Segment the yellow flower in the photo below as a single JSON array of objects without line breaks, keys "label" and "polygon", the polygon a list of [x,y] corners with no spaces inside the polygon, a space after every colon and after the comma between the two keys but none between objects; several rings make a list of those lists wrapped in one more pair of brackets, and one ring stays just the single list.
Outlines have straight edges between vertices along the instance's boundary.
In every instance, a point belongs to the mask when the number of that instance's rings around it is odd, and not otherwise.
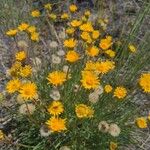
[{"label": "yellow flower", "polygon": [[81,34],[81,38],[86,41],[90,41],[90,39],[92,43],[92,40],[89,33],[87,32],[82,32]]},{"label": "yellow flower", "polygon": [[142,128],[147,128],[147,122],[146,118],[142,117],[140,117],[136,119],[136,123],[138,127],[144,129]]},{"label": "yellow flower", "polygon": [[77,11],[77,6],[73,4],[69,6],[69,8],[70,12],[74,12]]},{"label": "yellow flower", "polygon": [[117,97],[119,99],[125,98],[126,94],[127,96],[127,91],[124,87],[120,86],[121,87],[117,87],[114,92],[114,97]]},{"label": "yellow flower", "polygon": [[57,101],[53,101],[52,103],[48,108],[48,112],[52,115],[56,116],[62,114],[64,110],[63,104],[61,102]]},{"label": "yellow flower", "polygon": [[139,80],[139,84],[144,91],[144,92],[149,93],[150,93],[150,73],[143,73],[140,78]]},{"label": "yellow flower", "polygon": [[134,53],[134,51],[135,53],[137,49],[133,44],[129,44],[128,47],[130,51]]},{"label": "yellow flower", "polygon": [[18,27],[19,30],[21,31],[25,31],[29,26],[29,24],[25,23],[21,23]]},{"label": "yellow flower", "polygon": [[51,131],[54,132],[61,132],[65,130],[67,130],[66,125],[66,119],[64,119],[52,117],[53,118],[51,118],[48,120],[47,120],[46,124]]},{"label": "yellow flower", "polygon": [[81,19],[84,23],[85,22],[89,19],[87,19],[86,16],[82,16]]},{"label": "yellow flower", "polygon": [[81,81],[82,85],[85,89],[96,89],[100,84],[98,77],[94,72],[90,71],[82,71],[82,77]]},{"label": "yellow flower", "polygon": [[113,89],[111,85],[105,85],[104,89],[106,93],[110,93],[112,90]]},{"label": "yellow flower", "polygon": [[112,150],[116,150],[118,146],[117,143],[113,142],[110,142],[110,144],[109,149]]},{"label": "yellow flower", "polygon": [[66,33],[70,35],[74,33],[75,31],[75,29],[73,28],[68,28],[67,30],[66,28]]},{"label": "yellow flower", "polygon": [[34,99],[37,94],[37,87],[35,83],[29,82],[25,82],[27,83],[24,83],[21,87],[19,91],[20,92],[20,96],[25,99]]},{"label": "yellow flower", "polygon": [[94,111],[92,108],[84,104],[78,104],[77,106],[76,104],[75,111],[78,118],[89,118],[93,117]]},{"label": "yellow flower", "polygon": [[6,85],[6,89],[8,93],[13,93],[19,90],[21,85],[21,83],[19,79],[12,79],[14,80],[10,80]]},{"label": "yellow flower", "polygon": [[101,49],[106,50],[112,46],[112,37],[111,36],[107,36],[105,39],[101,39],[100,43],[99,44],[100,48],[103,48]]},{"label": "yellow flower", "polygon": [[15,56],[16,58],[16,60],[21,61],[25,59],[26,57],[26,52],[24,51],[19,51],[21,52],[17,52]]},{"label": "yellow flower", "polygon": [[87,48],[86,52],[87,54],[88,55],[92,57],[98,56],[99,52],[99,50],[96,46],[92,46],[92,47]]},{"label": "yellow flower", "polygon": [[88,10],[87,9],[84,13],[85,16],[89,17],[91,14],[92,13]]},{"label": "yellow flower", "polygon": [[64,46],[68,48],[74,48],[76,45],[77,41],[72,38],[71,38],[69,39],[68,39],[64,41]]},{"label": "yellow flower", "polygon": [[39,40],[39,33],[35,32],[34,32],[32,33],[31,34],[31,40],[35,41],[36,42],[40,41]]},{"label": "yellow flower", "polygon": [[17,34],[18,30],[16,29],[11,29],[7,31],[6,34],[6,35],[11,36],[15,36]]},{"label": "yellow flower", "polygon": [[64,13],[61,15],[61,19],[68,19],[69,17],[70,16],[66,13]]},{"label": "yellow flower", "polygon": [[100,34],[101,33],[97,30],[94,30],[92,33],[92,38],[95,39],[99,38]]},{"label": "yellow flower", "polygon": [[105,60],[107,61],[97,62],[96,65],[96,70],[100,73],[104,74],[107,73],[115,68],[115,65],[113,61]]},{"label": "yellow flower", "polygon": [[32,73],[32,69],[30,65],[26,65],[20,69],[20,76],[23,77],[27,77],[31,75]]},{"label": "yellow flower", "polygon": [[66,55],[66,60],[72,63],[77,61],[79,59],[79,55],[76,51],[72,50],[70,51],[68,51]]},{"label": "yellow flower", "polygon": [[84,70],[89,71],[95,71],[96,70],[96,66],[95,62],[89,61],[87,63],[86,61],[86,65],[84,69]]},{"label": "yellow flower", "polygon": [[50,19],[55,20],[56,20],[57,17],[56,14],[52,13],[48,15]]},{"label": "yellow flower", "polygon": [[108,57],[114,58],[116,53],[112,50],[110,49],[108,50],[107,50],[104,52],[108,55],[110,56]]},{"label": "yellow flower", "polygon": [[50,3],[48,3],[44,5],[44,8],[50,10],[52,9],[52,7]]},{"label": "yellow flower", "polygon": [[77,20],[72,20],[70,24],[71,24],[72,27],[77,27],[81,25],[83,23],[81,21]]},{"label": "yellow flower", "polygon": [[0,141],[4,140],[4,134],[2,130],[0,130]]},{"label": "yellow flower", "polygon": [[48,80],[50,84],[52,84],[56,86],[61,85],[66,81],[66,78],[67,74],[63,72],[59,71],[55,71],[50,73],[49,74],[47,78],[47,80]]},{"label": "yellow flower", "polygon": [[91,22],[86,22],[88,23],[85,23],[81,25],[80,26],[80,30],[82,31],[89,32],[93,32],[93,30],[94,30],[92,25]]},{"label": "yellow flower", "polygon": [[29,26],[27,29],[28,32],[31,33],[36,32],[36,27],[34,26]]},{"label": "yellow flower", "polygon": [[31,12],[31,16],[34,17],[39,17],[40,15],[40,11],[38,10],[34,10]]}]

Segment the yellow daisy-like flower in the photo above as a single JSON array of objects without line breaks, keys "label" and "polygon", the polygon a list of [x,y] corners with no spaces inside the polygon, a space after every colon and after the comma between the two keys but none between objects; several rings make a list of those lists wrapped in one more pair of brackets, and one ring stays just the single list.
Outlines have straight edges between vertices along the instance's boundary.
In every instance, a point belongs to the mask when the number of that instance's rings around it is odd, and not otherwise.
[{"label": "yellow daisy-like flower", "polygon": [[56,14],[52,13],[48,15],[50,19],[55,20],[56,20],[57,17]]},{"label": "yellow daisy-like flower", "polygon": [[142,117],[140,117],[136,119],[136,123],[138,127],[143,129],[148,127],[146,118]]},{"label": "yellow daisy-like flower", "polygon": [[30,65],[25,65],[25,67],[22,67],[20,70],[20,76],[23,77],[27,77],[31,75],[32,73],[32,69]]},{"label": "yellow daisy-like flower", "polygon": [[109,49],[110,50],[106,50],[105,52],[109,57],[114,58],[116,54],[113,50]]},{"label": "yellow daisy-like flower", "polygon": [[68,19],[69,17],[68,13],[64,13],[61,15],[61,19]]},{"label": "yellow daisy-like flower", "polygon": [[82,32],[81,34],[81,38],[86,41],[91,41],[92,43],[92,40],[90,34],[87,32]]},{"label": "yellow daisy-like flower", "polygon": [[19,79],[12,79],[14,80],[10,80],[6,85],[6,89],[8,93],[13,93],[19,90],[21,86],[21,83]]},{"label": "yellow daisy-like flower", "polygon": [[98,30],[94,30],[92,33],[92,38],[94,39],[98,39],[100,35],[100,32]]},{"label": "yellow daisy-like flower", "polygon": [[48,112],[52,115],[57,116],[63,113],[64,109],[63,104],[59,101],[53,101],[52,103],[48,108]]},{"label": "yellow daisy-like flower", "polygon": [[109,149],[112,150],[116,150],[118,146],[117,143],[113,142],[110,142]]},{"label": "yellow daisy-like flower", "polygon": [[27,29],[27,30],[29,33],[33,33],[36,32],[36,27],[34,26],[29,26]]},{"label": "yellow daisy-like flower", "polygon": [[81,25],[79,26],[81,27],[79,27],[81,31],[89,32],[93,32],[94,30],[91,22],[86,22],[88,23],[85,23]]},{"label": "yellow daisy-like flower", "polygon": [[25,23],[21,23],[18,27],[19,30],[21,31],[25,31],[29,26],[29,24]]},{"label": "yellow daisy-like flower", "polygon": [[24,51],[19,51],[21,52],[17,52],[15,56],[16,60],[21,61],[25,59],[26,57],[26,52]]},{"label": "yellow daisy-like flower", "polygon": [[75,111],[78,118],[89,118],[93,117],[94,111],[91,107],[84,104],[78,104],[77,106],[76,104]]},{"label": "yellow daisy-like flower", "polygon": [[63,72],[59,71],[55,71],[50,73],[49,74],[47,78],[47,80],[48,80],[50,84],[52,84],[56,86],[61,85],[66,81],[66,78],[67,74]]},{"label": "yellow daisy-like flower", "polygon": [[66,125],[66,119],[64,119],[52,117],[53,118],[51,118],[48,120],[47,120],[46,124],[51,131],[54,132],[61,132],[67,130]]},{"label": "yellow daisy-like flower", "polygon": [[117,87],[114,92],[114,97],[118,97],[116,98],[121,99],[125,98],[126,94],[127,96],[127,92],[126,88],[125,88],[121,86],[119,87]]},{"label": "yellow daisy-like flower", "polygon": [[144,92],[149,93],[150,93],[150,73],[143,73],[140,78],[139,80],[139,84],[143,90]]},{"label": "yellow daisy-like flower", "polygon": [[31,16],[34,17],[39,17],[40,15],[40,11],[38,10],[34,10],[31,12]]},{"label": "yellow daisy-like flower", "polygon": [[110,93],[112,90],[113,89],[111,85],[105,85],[104,89],[106,93]]},{"label": "yellow daisy-like flower", "polygon": [[87,54],[88,55],[92,57],[98,56],[99,52],[99,50],[96,46],[92,46],[92,47],[87,48],[86,52]]},{"label": "yellow daisy-like flower", "polygon": [[81,19],[83,22],[87,22],[87,20],[88,20],[86,16],[82,16]]},{"label": "yellow daisy-like flower", "polygon": [[74,34],[75,30],[74,28],[68,28],[67,30],[66,28],[66,33],[70,35]]},{"label": "yellow daisy-like flower", "polygon": [[25,99],[34,99],[37,94],[37,87],[35,83],[29,82],[25,82],[27,83],[24,83],[21,87],[19,91],[21,97]]},{"label": "yellow daisy-like flower", "polygon": [[76,51],[72,50],[70,51],[68,51],[66,55],[66,60],[72,63],[77,62],[75,61],[79,60],[79,55]]},{"label": "yellow daisy-like flower", "polygon": [[70,23],[72,27],[78,27],[83,23],[81,21],[77,20],[72,20]]},{"label": "yellow daisy-like flower", "polygon": [[96,65],[96,70],[100,73],[105,74],[114,69],[115,67],[115,63],[113,61],[105,60],[107,61],[97,62]]},{"label": "yellow daisy-like flower", "polygon": [[34,32],[32,33],[31,34],[31,40],[37,42],[39,41],[39,33],[35,32]]},{"label": "yellow daisy-like flower", "polygon": [[89,17],[91,14],[92,13],[88,10],[87,9],[84,13],[85,16]]},{"label": "yellow daisy-like flower", "polygon": [[44,5],[44,8],[50,10],[52,9],[52,5],[49,3],[48,3]]},{"label": "yellow daisy-like flower", "polygon": [[76,12],[78,8],[77,7],[77,6],[73,4],[69,6],[69,8],[70,12]]},{"label": "yellow daisy-like flower", "polygon": [[129,44],[128,47],[130,51],[134,53],[134,51],[135,53],[137,49],[133,44]]},{"label": "yellow daisy-like flower", "polygon": [[96,89],[100,84],[100,82],[97,75],[93,72],[91,71],[82,71],[82,77],[81,81],[82,85],[85,89]]},{"label": "yellow daisy-like flower", "polygon": [[112,42],[112,37],[111,36],[107,36],[105,39],[101,39],[100,44],[99,42],[99,47],[103,49],[104,50],[106,50],[110,48],[111,47],[113,43]]},{"label": "yellow daisy-like flower", "polygon": [[0,141],[4,140],[4,134],[2,130],[0,130]]},{"label": "yellow daisy-like flower", "polygon": [[96,66],[95,62],[89,61],[87,63],[86,61],[86,65],[84,69],[84,70],[89,71],[95,71],[96,70]]},{"label": "yellow daisy-like flower", "polygon": [[74,48],[76,46],[77,42],[77,41],[72,38],[68,39],[64,41],[64,46],[68,48]]},{"label": "yellow daisy-like flower", "polygon": [[11,36],[15,36],[18,32],[18,30],[16,29],[11,29],[7,31],[6,34],[6,35]]}]

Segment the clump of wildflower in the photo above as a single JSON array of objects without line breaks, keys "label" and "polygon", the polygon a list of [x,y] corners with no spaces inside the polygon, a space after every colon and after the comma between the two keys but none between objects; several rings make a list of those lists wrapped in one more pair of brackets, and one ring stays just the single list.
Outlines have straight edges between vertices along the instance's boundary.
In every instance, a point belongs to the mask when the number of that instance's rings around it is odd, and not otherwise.
[{"label": "clump of wildflower", "polygon": [[52,5],[49,3],[48,3],[44,5],[44,8],[50,11],[52,9]]},{"label": "clump of wildflower", "polygon": [[79,26],[81,27],[79,27],[81,31],[89,32],[93,32],[94,30],[92,25],[91,22],[86,22],[88,23],[85,23],[81,25]]},{"label": "clump of wildflower", "polygon": [[25,115],[29,114],[33,114],[35,110],[35,105],[34,105],[30,103],[31,104],[25,103],[27,104],[22,104],[19,108],[19,113]]},{"label": "clump of wildflower", "polygon": [[94,30],[92,33],[92,38],[94,39],[98,39],[100,35],[100,32],[98,30]]},{"label": "clump of wildflower", "polygon": [[136,52],[137,48],[132,44],[129,44],[128,46],[129,50],[133,53]]},{"label": "clump of wildflower", "polygon": [[121,99],[125,98],[126,94],[127,96],[127,92],[126,88],[125,88],[121,86],[119,87],[117,87],[114,92],[114,97],[118,97],[116,98]]},{"label": "clump of wildflower", "polygon": [[86,52],[89,56],[93,57],[98,56],[99,52],[99,51],[98,47],[94,46],[87,48]]},{"label": "clump of wildflower", "polygon": [[99,46],[102,50],[106,50],[110,48],[112,45],[112,37],[110,36],[105,37],[107,38],[101,39],[101,40],[99,44]]},{"label": "clump of wildflower", "polygon": [[6,34],[6,35],[11,36],[15,36],[18,32],[18,30],[16,29],[11,29],[7,31]]},{"label": "clump of wildflower", "polygon": [[29,33],[33,33],[36,32],[36,27],[34,26],[29,26],[27,29],[27,30]]},{"label": "clump of wildflower", "polygon": [[60,18],[65,20],[69,18],[69,17],[68,13],[64,13],[60,16],[62,17]]},{"label": "clump of wildflower", "polygon": [[120,136],[119,135],[121,131],[120,127],[116,124],[112,124],[114,123],[110,124],[109,131],[108,131],[110,134],[111,135],[114,137]]},{"label": "clump of wildflower", "polygon": [[37,87],[35,83],[29,82],[25,82],[27,83],[23,83],[23,84],[20,88],[19,92],[22,97],[22,98],[27,99],[34,99],[35,95],[36,97],[37,91]]},{"label": "clump of wildflower", "polygon": [[9,81],[6,85],[6,89],[8,93],[13,93],[19,90],[21,86],[21,81],[18,79],[13,79]]},{"label": "clump of wildflower", "polygon": [[32,69],[30,65],[26,65],[20,69],[20,76],[23,77],[29,77],[32,73]]},{"label": "clump of wildflower", "polygon": [[53,101],[49,107],[48,108],[48,112],[52,115],[57,116],[63,113],[64,109],[63,104],[59,101]]},{"label": "clump of wildflower", "polygon": [[75,111],[78,118],[89,118],[93,117],[94,113],[94,111],[91,107],[84,104],[78,104],[77,106],[76,104]]},{"label": "clump of wildflower", "polygon": [[110,50],[106,50],[105,53],[105,55],[106,53],[109,57],[114,58],[116,54],[113,50],[109,49]]},{"label": "clump of wildflower", "polygon": [[0,130],[0,141],[4,140],[4,134],[2,130]]},{"label": "clump of wildflower", "polygon": [[99,132],[100,131],[104,133],[107,133],[109,130],[109,124],[105,121],[101,121],[98,125]]},{"label": "clump of wildflower", "polygon": [[50,73],[49,74],[47,78],[47,80],[48,80],[50,84],[52,84],[56,86],[61,85],[66,81],[66,78],[67,74],[63,72],[59,71],[55,71]]},{"label": "clump of wildflower", "polygon": [[57,17],[57,15],[53,13],[52,13],[48,15],[49,18],[55,21]]},{"label": "clump of wildflower", "polygon": [[71,63],[73,63],[77,61],[78,59],[79,61],[79,55],[76,51],[72,50],[70,51],[68,51],[66,55],[66,60]]},{"label": "clump of wildflower", "polygon": [[140,117],[136,119],[136,123],[138,127],[143,129],[148,127],[146,118],[142,117]]},{"label": "clump of wildflower", "polygon": [[40,11],[38,10],[34,10],[31,12],[31,16],[34,17],[39,17],[40,15]]},{"label": "clump of wildflower", "polygon": [[85,89],[95,89],[99,86],[100,82],[97,75],[93,72],[89,71],[82,71],[82,77],[81,81],[82,85]]},{"label": "clump of wildflower", "polygon": [[39,33],[35,32],[34,32],[32,33],[31,34],[31,40],[37,42],[39,41]]},{"label": "clump of wildflower", "polygon": [[64,41],[64,46],[68,48],[74,48],[76,46],[77,42],[77,41],[72,38],[70,39],[68,39]]},{"label": "clump of wildflower", "polygon": [[139,80],[139,84],[143,90],[144,92],[149,93],[150,93],[150,73],[143,73],[140,78]]},{"label": "clump of wildflower", "polygon": [[74,34],[75,30],[74,28],[67,28],[66,31],[67,34],[70,35]]},{"label": "clump of wildflower", "polygon": [[21,51],[17,52],[15,56],[16,58],[16,60],[21,61],[25,59],[26,57],[26,52],[24,51]]},{"label": "clump of wildflower", "polygon": [[49,130],[51,130],[53,132],[61,132],[67,130],[66,125],[66,119],[64,119],[52,117],[52,119],[51,117],[48,121],[47,119],[46,125],[48,126]]},{"label": "clump of wildflower", "polygon": [[112,90],[113,89],[111,85],[105,85],[104,89],[106,93],[110,93]]},{"label": "clump of wildflower", "polygon": [[69,8],[70,12],[76,12],[77,10],[77,6],[74,4],[70,5]]},{"label": "clump of wildflower", "polygon": [[71,24],[72,27],[78,27],[83,23],[81,21],[77,20],[72,20],[70,24]]}]

